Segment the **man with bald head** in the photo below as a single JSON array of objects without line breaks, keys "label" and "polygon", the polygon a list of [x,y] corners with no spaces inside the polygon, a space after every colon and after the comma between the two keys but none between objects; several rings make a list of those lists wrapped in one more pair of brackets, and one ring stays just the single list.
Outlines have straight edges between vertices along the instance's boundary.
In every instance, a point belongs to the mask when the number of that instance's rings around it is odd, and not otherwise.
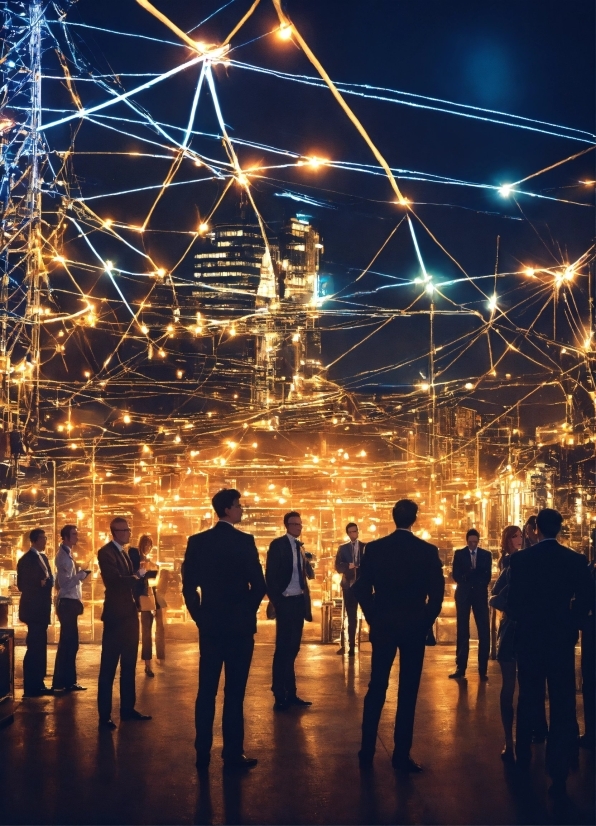
[{"label": "man with bald head", "polygon": [[120,661],[120,720],[151,720],[150,716],[142,714],[136,710],[135,674],[139,640],[139,620],[134,594],[135,585],[146,573],[143,562],[137,572],[124,548],[129,543],[131,530],[125,517],[116,517],[111,521],[110,528],[113,539],[97,551],[100,571],[105,587],[105,600],[101,619],[104,624],[98,690],[99,728],[114,730],[116,725],[111,718],[113,684],[118,664]]}]

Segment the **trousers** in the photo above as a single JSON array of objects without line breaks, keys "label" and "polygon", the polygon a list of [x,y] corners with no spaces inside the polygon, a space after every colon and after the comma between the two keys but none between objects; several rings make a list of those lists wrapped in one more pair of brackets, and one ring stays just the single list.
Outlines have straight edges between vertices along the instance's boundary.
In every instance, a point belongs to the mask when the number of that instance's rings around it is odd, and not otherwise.
[{"label": "trousers", "polygon": [[26,650],[23,662],[24,694],[35,694],[44,688],[44,680],[47,669],[47,623],[27,623]]},{"label": "trousers", "polygon": [[416,703],[424,659],[426,631],[421,629],[397,631],[385,630],[380,634],[372,627],[372,645],[371,676],[367,693],[364,700],[361,754],[366,757],[372,757],[375,751],[378,726],[385,700],[392,666],[398,649],[400,656],[398,695],[394,734],[394,759],[399,761],[407,759],[412,745]]},{"label": "trousers", "polygon": [[456,648],[456,667],[458,671],[466,671],[469,654],[470,626],[470,611],[472,611],[478,632],[478,669],[481,674],[486,674],[488,665],[490,645],[490,629],[488,599],[487,588],[482,588],[462,593],[461,586],[458,585],[455,595],[457,625]]},{"label": "trousers", "polygon": [[121,620],[104,621],[101,656],[98,683],[98,706],[99,716],[102,721],[111,718],[113,685],[117,668],[120,662],[120,711],[126,713],[134,709],[136,700],[135,679],[135,674],[139,640],[139,622],[136,613]]},{"label": "trousers", "polygon": [[[149,611],[141,611],[141,660],[152,660],[152,628],[154,619],[153,612]],[[163,611],[158,608],[155,613],[156,631],[155,637],[156,657],[161,660],[165,659],[165,635]]]},{"label": "trousers", "polygon": [[196,731],[195,746],[197,754],[197,760],[208,761],[212,744],[216,699],[222,668],[225,668],[225,678],[222,722],[223,738],[223,760],[235,760],[243,754],[244,727],[243,705],[245,693],[254,647],[254,636],[249,634],[234,634],[222,632],[207,633],[199,631],[200,658],[199,663],[199,684],[195,707],[195,721]]},{"label": "trousers", "polygon": [[544,685],[546,680],[549,698],[549,727],[546,750],[546,767],[552,778],[565,779],[574,758],[578,731],[576,715],[575,680],[575,647],[573,641],[554,640],[544,641],[536,640],[532,643],[520,644],[518,650],[518,673],[519,691],[516,734],[516,753],[522,759],[530,757],[532,732],[539,727],[544,707]]},{"label": "trousers", "polygon": [[79,646],[78,621],[81,603],[75,599],[59,599],[57,613],[60,624],[60,635],[54,669],[52,687],[56,689],[69,688],[77,682],[76,663],[76,658]]},{"label": "trousers", "polygon": [[352,588],[343,588],[343,595],[345,611],[347,616],[348,624],[348,638],[350,650],[355,648],[355,643],[357,624],[358,601]]},{"label": "trousers", "polygon": [[295,660],[299,653],[305,617],[305,606],[303,594],[298,596],[282,597],[280,601],[275,604],[276,618],[276,637],[272,671],[272,691],[276,700],[282,701],[289,697],[296,696]]}]

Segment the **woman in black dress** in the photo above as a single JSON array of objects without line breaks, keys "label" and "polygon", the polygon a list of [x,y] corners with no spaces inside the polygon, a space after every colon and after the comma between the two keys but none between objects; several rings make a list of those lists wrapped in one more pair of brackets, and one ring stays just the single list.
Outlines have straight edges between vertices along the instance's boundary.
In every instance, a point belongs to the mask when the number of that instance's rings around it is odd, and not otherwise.
[{"label": "woman in black dress", "polygon": [[[505,738],[505,745],[501,754],[503,760],[510,763],[514,763],[513,726],[514,715],[513,700],[516,683],[517,670],[515,646],[515,629],[516,623],[503,613],[499,627],[497,642],[497,660],[500,666],[502,675],[502,686],[500,696],[500,709]],[[505,608],[509,586],[508,571],[511,555],[521,549],[523,542],[523,536],[520,527],[511,525],[503,529],[501,544],[501,556],[499,562],[501,573],[492,590],[490,605],[501,611]]]}]

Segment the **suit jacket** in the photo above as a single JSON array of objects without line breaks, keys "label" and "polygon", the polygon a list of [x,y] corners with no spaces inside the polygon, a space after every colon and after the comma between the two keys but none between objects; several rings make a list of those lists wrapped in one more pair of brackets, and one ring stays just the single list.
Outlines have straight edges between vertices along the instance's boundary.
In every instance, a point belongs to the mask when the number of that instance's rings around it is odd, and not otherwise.
[{"label": "suit jacket", "polygon": [[[52,589],[54,584],[54,579],[47,556],[42,553],[38,555],[34,550],[30,549],[17,561],[17,586],[21,594],[19,609],[19,620],[27,624],[34,623],[49,625],[51,612]],[[45,585],[41,585],[43,578],[47,578]]]},{"label": "suit jacket", "polygon": [[118,622],[137,615],[137,608],[135,600],[136,589],[139,581],[133,574],[135,569],[126,551],[121,552],[113,542],[109,542],[99,549],[97,556],[101,575],[105,588],[104,606],[101,618],[103,622]]},{"label": "suit jacket", "polygon": [[[336,555],[335,566],[337,572],[342,574],[342,578],[341,585],[342,589],[350,588],[358,577],[359,573],[359,568],[349,568],[349,564],[354,562],[353,547],[351,540],[350,542],[340,545]],[[366,545],[358,540],[360,564],[366,547]]]},{"label": "suit jacket", "polygon": [[457,584],[456,599],[469,596],[484,594],[490,583],[492,575],[492,554],[488,551],[478,547],[476,555],[476,567],[472,568],[470,552],[467,546],[455,551],[453,559],[452,577]]},{"label": "suit jacket", "polygon": [[396,530],[390,535],[368,543],[361,563],[360,576],[352,587],[361,606],[371,630],[371,639],[388,631],[408,631],[424,633],[431,627],[441,610],[445,587],[442,566],[437,547],[420,539],[409,530]]},{"label": "suit jacket", "polygon": [[[266,577],[267,594],[274,607],[284,598],[283,593],[290,583],[292,576],[294,556],[289,537],[285,535],[272,540],[267,555],[265,579]],[[302,568],[304,575],[305,619],[312,622],[312,613],[308,579],[314,579],[314,572],[310,563],[301,547],[300,551]]]},{"label": "suit jacket", "polygon": [[523,647],[566,641],[572,645],[577,641],[578,631],[592,607],[592,584],[585,556],[560,544],[554,539],[548,539],[512,555],[509,568],[509,590],[506,609],[506,614],[518,622],[518,643]]},{"label": "suit jacket", "polygon": [[212,528],[189,537],[183,567],[183,594],[187,609],[202,633],[211,633],[219,635],[252,635],[257,632],[256,613],[266,591],[265,582],[254,537],[235,528],[229,523],[220,520]]}]

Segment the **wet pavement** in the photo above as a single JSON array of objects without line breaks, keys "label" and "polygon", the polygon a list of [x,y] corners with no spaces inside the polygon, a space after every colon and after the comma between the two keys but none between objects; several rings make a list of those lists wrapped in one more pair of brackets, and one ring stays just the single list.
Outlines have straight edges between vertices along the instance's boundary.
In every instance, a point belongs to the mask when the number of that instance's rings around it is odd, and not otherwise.
[{"label": "wet pavement", "polygon": [[[193,709],[197,680],[198,645],[190,642],[170,643],[164,667],[154,666],[155,679],[146,678],[140,662],[137,674],[138,709],[155,717],[147,723],[123,722],[115,733],[97,732],[96,695],[99,645],[82,645],[79,655],[79,680],[90,690],[61,697],[21,701],[23,647],[17,647],[17,704],[14,723],[0,731],[1,798],[0,824],[184,824],[188,823],[309,824],[495,824],[594,823],[594,760],[581,751],[579,767],[568,779],[569,801],[555,811],[546,792],[548,784],[544,769],[544,746],[536,746],[530,775],[523,778],[504,766],[499,758],[503,742],[499,712],[500,671],[497,662],[489,663],[489,683],[481,683],[472,669],[463,684],[447,679],[454,663],[454,646],[428,648],[418,703],[412,756],[426,767],[423,774],[407,778],[395,775],[390,763],[398,670],[395,666],[380,729],[374,770],[361,774],[357,761],[362,703],[369,677],[370,645],[365,643],[354,661],[336,656],[336,646],[316,644],[317,628],[312,624],[298,660],[298,694],[314,703],[310,709],[274,714],[270,689],[273,623],[260,623],[245,705],[247,754],[260,760],[257,767],[244,775],[224,773],[220,762],[221,726],[217,724],[209,778],[198,778],[194,765]],[[50,645],[49,668],[51,673],[56,647]],[[578,713],[582,730],[580,694],[578,698]],[[118,721],[116,688],[114,718]]]}]

